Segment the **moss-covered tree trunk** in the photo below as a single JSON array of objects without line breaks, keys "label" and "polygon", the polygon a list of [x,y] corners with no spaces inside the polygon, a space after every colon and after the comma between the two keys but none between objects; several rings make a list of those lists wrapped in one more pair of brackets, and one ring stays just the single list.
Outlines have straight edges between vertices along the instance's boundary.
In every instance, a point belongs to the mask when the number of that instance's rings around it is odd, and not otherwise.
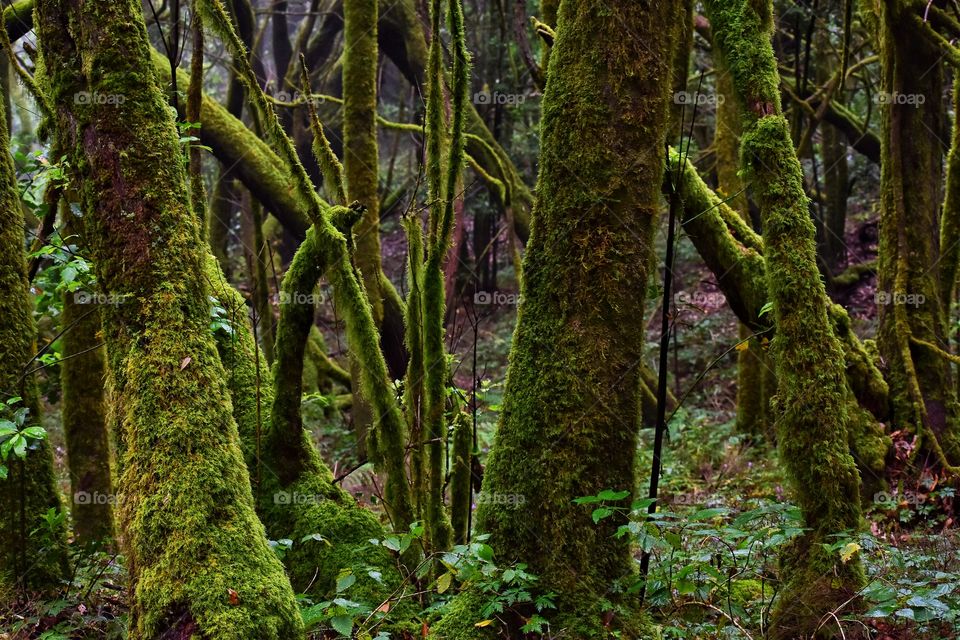
[{"label": "moss-covered tree trunk", "polygon": [[[379,161],[376,118],[378,53],[377,36],[378,0],[344,0],[343,111],[343,134],[344,140],[343,163],[347,202],[358,201],[367,208],[355,230],[354,262],[359,271],[370,302],[375,323],[380,327],[384,318],[384,297],[392,287],[382,272],[379,230],[380,203],[378,190]],[[354,397],[351,414],[361,456],[365,455],[367,433],[371,425],[373,412],[368,400],[363,397],[357,360],[351,358],[351,375]]]},{"label": "moss-covered tree trunk", "polygon": [[[566,0],[560,3],[557,36],[551,55],[542,109],[540,173],[531,236],[524,263],[523,296],[513,342],[503,413],[487,467],[477,519],[478,530],[487,533],[500,562],[523,561],[540,577],[539,589],[557,592],[559,612],[551,627],[578,639],[606,637],[600,602],[610,597],[611,584],[632,578],[633,562],[627,541],[612,536],[620,521],[614,517],[595,526],[588,508],[574,504],[573,499],[611,488],[633,492],[637,481],[634,465],[640,404],[640,366],[645,347],[641,327],[651,247],[656,226],[672,78],[674,38],[681,11],[681,2],[624,3]],[[437,638],[468,638],[482,633],[472,628],[480,614],[465,597],[433,631]],[[643,637],[637,616],[618,607],[610,624],[630,637]]]},{"label": "moss-covered tree trunk", "polygon": [[960,464],[960,414],[949,362],[929,348],[913,343],[914,338],[948,350],[939,276],[939,205],[941,201],[943,110],[942,52],[910,29],[911,19],[923,14],[925,3],[907,0],[878,0],[870,4],[877,30],[882,72],[882,113],[881,212],[877,304],[879,313],[878,348],[888,368],[894,426],[921,434],[922,450],[933,453],[940,444],[950,464]]},{"label": "moss-covered tree trunk", "polygon": [[[104,386],[106,376],[104,351],[101,345],[99,306],[95,297],[88,297],[84,293],[67,293],[64,296],[61,318],[63,358],[61,363],[62,409],[62,420],[70,473],[72,502],[71,514],[75,539],[83,545],[113,537],[112,488],[110,460],[111,456],[105,408]],[[68,209],[64,208],[66,216],[74,216]]]},{"label": "moss-covered tree trunk", "polygon": [[836,633],[836,625],[823,621],[826,613],[847,606],[864,581],[858,559],[843,563],[837,554],[824,550],[835,534],[860,528],[860,477],[848,447],[853,394],[846,382],[842,346],[831,326],[828,299],[817,266],[814,232],[803,187],[803,174],[791,141],[789,124],[781,114],[778,71],[770,42],[773,26],[771,3],[747,0],[709,0],[706,5],[715,41],[731,72],[744,123],[740,160],[761,210],[768,289],[777,333],[771,346],[779,383],[775,406],[780,454],[808,529],[785,553],[782,560],[782,587],[772,617],[771,637],[784,639]]},{"label": "moss-covered tree trunk", "polygon": [[[43,590],[57,587],[68,571],[64,527],[58,526],[49,531],[42,518],[51,508],[59,511],[62,507],[56,484],[52,450],[45,439],[19,459],[12,451],[6,465],[8,476],[0,481],[0,537],[3,542],[0,552],[0,600],[12,600],[13,589]],[[33,376],[24,374],[38,365],[32,359],[35,352],[36,334],[28,285],[26,256],[24,250],[24,220],[6,126],[0,124],[0,420],[13,421],[15,411],[26,409],[29,413],[17,429],[40,424],[39,401]],[[0,123],[5,119],[0,112]]]},{"label": "moss-covered tree trunk", "polygon": [[[154,72],[140,3],[133,0],[107,3],[84,0],[68,4],[51,0],[38,2],[38,28],[63,148],[67,149],[85,214],[86,232],[101,291],[116,303],[104,307],[103,330],[108,352],[108,371],[118,423],[118,517],[122,548],[130,575],[130,638],[152,638],[162,636],[285,639],[302,637],[302,620],[282,566],[267,544],[264,530],[256,516],[224,374],[211,330],[210,287],[204,276],[207,253],[198,222],[189,207],[189,191],[175,126]],[[114,97],[107,104],[79,105],[73,97],[79,90]]]},{"label": "moss-covered tree trunk", "polygon": [[[715,63],[720,72],[717,77],[718,101],[714,145],[716,150],[718,187],[727,203],[743,218],[746,225],[750,224],[748,197],[742,180],[738,174],[739,166],[740,121],[731,76],[726,70],[721,56],[717,55]],[[765,370],[773,364],[769,363],[762,339],[756,338],[747,341],[737,355],[737,408],[736,425],[740,433],[754,437],[769,434],[767,410],[769,389],[763,383],[772,376]],[[748,339],[753,333],[749,327],[741,324],[738,337]]]}]

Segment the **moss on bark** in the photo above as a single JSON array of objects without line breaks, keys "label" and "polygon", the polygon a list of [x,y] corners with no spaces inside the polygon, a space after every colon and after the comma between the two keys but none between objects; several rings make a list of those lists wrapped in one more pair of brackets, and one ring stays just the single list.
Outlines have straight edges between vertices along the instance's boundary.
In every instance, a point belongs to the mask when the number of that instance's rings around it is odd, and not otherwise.
[{"label": "moss on bark", "polygon": [[[42,518],[51,509],[59,511],[62,507],[56,484],[51,446],[43,439],[36,448],[27,451],[25,459],[19,460],[12,452],[7,463],[8,477],[0,481],[0,537],[4,541],[0,553],[0,597],[5,598],[12,589],[46,590],[58,587],[68,571],[65,532],[62,524],[49,529]],[[8,409],[29,409],[25,426],[40,424],[40,404],[33,376],[24,374],[36,365],[32,360],[36,347],[36,331],[33,321],[24,248],[24,220],[6,126],[0,126],[0,319],[0,417],[9,421],[12,417]],[[7,401],[19,396],[22,400],[8,406]],[[0,123],[4,122],[3,109],[0,104]]]},{"label": "moss on bark", "polygon": [[833,534],[860,529],[859,474],[848,447],[853,395],[846,381],[842,346],[830,324],[828,314],[830,304],[817,268],[813,225],[809,217],[801,168],[790,137],[789,125],[781,113],[778,75],[770,39],[772,28],[772,5],[768,2],[710,0],[706,5],[715,41],[732,74],[744,120],[740,161],[761,209],[768,287],[777,333],[771,345],[779,382],[775,406],[781,457],[808,529],[782,556],[783,589],[773,612],[771,634],[775,639],[814,635],[832,635],[837,629],[831,624],[821,624],[824,614],[845,605],[864,583],[862,567],[856,559],[845,563],[823,548]]},{"label": "moss on bark", "polygon": [[[283,556],[294,589],[319,597],[335,597],[337,577],[344,571],[350,571],[358,580],[347,595],[352,599],[377,607],[400,587],[401,577],[387,549],[373,545],[368,541],[384,537],[385,531],[375,514],[359,506],[353,498],[334,483],[333,476],[313,446],[309,433],[303,430],[300,412],[301,382],[296,362],[302,362],[313,324],[314,305],[307,298],[332,257],[317,244],[312,230],[296,255],[284,279],[282,291],[288,301],[281,309],[273,376],[256,348],[242,297],[226,283],[216,263],[208,257],[207,272],[214,296],[234,320],[232,333],[217,332],[218,351],[227,371],[227,382],[260,517],[271,539],[293,539],[294,547]],[[410,612],[401,606],[392,613],[393,630],[401,630]],[[379,581],[368,573],[372,566],[380,572]]]},{"label": "moss on bark", "polygon": [[[748,200],[745,187],[738,173],[739,166],[740,122],[731,76],[726,70],[721,54],[715,53],[715,63],[719,71],[717,78],[717,93],[723,98],[718,101],[714,142],[717,161],[716,167],[719,191],[729,206],[741,216],[746,224],[750,224]],[[768,357],[761,340],[755,339],[744,342],[745,348],[738,351],[737,405],[736,425],[740,433],[750,436],[772,435],[772,428],[767,428],[773,420],[768,420],[768,398],[764,380],[767,375],[765,368],[773,366]],[[741,324],[739,334],[740,339],[748,339],[754,332],[747,326]]]},{"label": "moss on bark", "polygon": [[[224,374],[210,328],[209,284],[204,277],[207,254],[198,222],[189,209],[189,191],[174,124],[153,70],[140,2],[38,2],[38,30],[56,109],[58,130],[75,172],[99,288],[117,303],[104,307],[103,330],[107,346],[109,375],[117,417],[118,479],[118,522],[131,581],[130,638],[150,638],[162,635],[279,639],[298,638],[304,631],[293,592],[256,516]],[[78,105],[73,96],[79,91],[124,97],[105,106]]]},{"label": "moss on bark", "polygon": [[[354,261],[370,300],[374,321],[379,328],[384,318],[383,292],[380,285],[387,280],[382,274],[379,229],[380,203],[378,191],[379,165],[376,122],[378,51],[377,40],[378,0],[345,0],[343,6],[344,15],[343,96],[343,149],[346,202],[358,201],[365,206],[365,212],[355,228],[354,238],[355,244]],[[367,434],[372,424],[373,412],[362,392],[357,361],[351,359],[354,399],[351,415],[357,438],[359,455],[365,455]]]},{"label": "moss on bark", "polygon": [[[524,266],[523,297],[511,355],[503,413],[485,473],[483,492],[493,498],[482,502],[477,515],[477,530],[487,533],[501,563],[524,561],[539,578],[539,588],[559,593],[555,630],[563,629],[572,637],[605,638],[611,628],[621,629],[626,637],[636,637],[635,614],[624,601],[605,627],[601,605],[614,583],[632,578],[633,563],[627,542],[612,535],[621,521],[614,517],[595,526],[588,510],[571,502],[609,487],[632,492],[637,482],[634,468],[643,338],[635,329],[643,316],[643,298],[657,213],[664,141],[667,135],[675,27],[679,23],[680,3],[608,3],[592,0],[562,3],[543,102],[538,200]],[[433,633],[433,638],[480,638],[484,633],[464,611],[471,596],[464,594]]]},{"label": "moss on bark", "polygon": [[[75,538],[78,543],[85,544],[101,541],[114,536],[112,506],[106,497],[112,495],[111,455],[105,411],[104,385],[106,376],[104,351],[101,345],[99,310],[95,300],[87,304],[78,303],[76,294],[65,292],[61,317],[63,358],[60,365],[62,396],[62,423],[68,456],[72,501],[71,516]],[[64,215],[73,216],[67,208]]]},{"label": "moss on bark", "polygon": [[941,51],[906,26],[926,9],[924,3],[911,0],[876,0],[865,7],[877,34],[877,47],[880,52],[884,94],[888,97],[882,109],[881,213],[877,302],[879,312],[878,347],[888,369],[887,378],[890,385],[893,425],[917,433],[921,436],[921,448],[933,452],[942,447],[947,457],[939,463],[960,464],[960,410],[949,362],[930,350],[910,343],[915,338],[948,350],[941,288],[937,266],[940,258],[937,229],[940,199],[942,154],[940,144],[943,120]]}]

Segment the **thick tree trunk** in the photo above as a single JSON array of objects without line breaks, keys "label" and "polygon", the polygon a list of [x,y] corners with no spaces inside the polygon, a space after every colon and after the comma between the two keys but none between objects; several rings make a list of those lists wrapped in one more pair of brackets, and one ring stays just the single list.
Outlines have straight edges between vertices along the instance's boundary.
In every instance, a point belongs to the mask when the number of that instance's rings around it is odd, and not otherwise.
[{"label": "thick tree trunk", "polygon": [[[611,597],[610,584],[631,578],[634,570],[628,542],[613,535],[621,520],[614,517],[595,526],[587,509],[572,500],[611,488],[633,492],[637,479],[634,466],[640,408],[640,365],[645,351],[642,333],[643,301],[658,210],[664,141],[667,134],[675,36],[682,9],[680,2],[618,3],[564,0],[561,5],[543,105],[538,202],[524,264],[523,295],[513,346],[502,418],[487,467],[477,520],[478,530],[487,533],[501,563],[524,561],[539,578],[540,589],[558,592],[558,614],[551,625],[581,639],[607,636],[600,602]],[[481,618],[466,594],[433,630],[435,638],[482,637],[483,630],[471,628]],[[642,616],[624,614],[609,622],[627,637],[647,637]]]},{"label": "thick tree trunk", "polygon": [[[224,374],[211,330],[210,286],[204,275],[208,253],[189,205],[189,193],[175,126],[156,81],[140,1],[102,3],[85,0],[67,5],[51,0],[38,2],[38,28],[63,148],[67,150],[85,214],[86,230],[100,289],[116,303],[106,306],[102,320],[117,421],[118,521],[131,583],[130,638],[152,638],[161,636],[289,639],[302,637],[303,627],[292,589],[255,513]],[[111,97],[107,104],[81,105],[73,98],[79,90]]]}]

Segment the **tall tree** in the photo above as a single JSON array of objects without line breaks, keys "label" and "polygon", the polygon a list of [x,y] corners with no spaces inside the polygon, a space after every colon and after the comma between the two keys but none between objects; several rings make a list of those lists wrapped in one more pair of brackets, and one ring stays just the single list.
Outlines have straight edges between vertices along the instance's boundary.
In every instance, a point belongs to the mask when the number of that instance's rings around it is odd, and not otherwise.
[{"label": "tall tree", "polygon": [[781,113],[779,77],[770,39],[773,30],[772,3],[749,0],[709,0],[706,5],[715,41],[731,71],[744,128],[741,144],[741,164],[761,209],[767,282],[777,334],[771,346],[778,380],[776,407],[780,454],[808,529],[785,553],[782,564],[784,586],[773,612],[771,636],[781,639],[833,634],[836,626],[821,621],[826,613],[847,606],[864,582],[859,560],[843,561],[825,548],[837,533],[856,530],[861,526],[860,479],[855,462],[849,451],[849,430],[854,409],[852,393],[846,381],[842,346],[829,320],[829,301],[817,267],[814,231],[803,186],[803,173],[791,140],[789,124]]},{"label": "tall tree", "polygon": [[[349,202],[356,201],[364,205],[365,211],[355,230],[355,262],[370,300],[374,319],[378,326],[382,324],[384,317],[384,296],[397,294],[383,273],[381,263],[381,246],[379,232],[380,202],[378,189],[379,171],[379,159],[376,121],[378,52],[377,38],[378,0],[344,0],[343,113],[343,160],[346,196]],[[353,403],[352,417],[359,442],[361,455],[365,454],[367,433],[370,427],[373,411],[362,392],[357,360],[352,358]]]},{"label": "tall tree", "polygon": [[[61,318],[63,335],[63,359],[61,363],[62,409],[62,422],[68,457],[73,502],[71,514],[75,539],[82,545],[113,537],[112,484],[110,463],[111,453],[109,444],[104,387],[105,379],[105,356],[100,333],[100,312],[96,297],[88,295],[84,292],[66,292],[64,296]],[[76,218],[69,208],[63,207],[63,215],[77,219],[68,221],[66,229],[75,229],[82,218]]]},{"label": "tall tree", "polygon": [[[100,290],[117,302],[104,308],[103,325],[114,408],[118,462],[118,520],[131,581],[130,638],[178,637],[297,638],[304,632],[291,587],[257,520],[222,368],[210,328],[211,309],[204,267],[208,254],[200,232],[200,223],[190,210],[187,179],[175,125],[155,76],[140,2],[134,0],[106,3],[83,0],[69,4],[50,0],[37,3],[38,29],[61,141],[75,172],[74,179],[86,220],[86,230]],[[104,104],[84,105],[74,98],[81,91],[111,98]]]},{"label": "tall tree", "polygon": [[[644,351],[642,310],[659,204],[676,32],[682,9],[680,2],[624,3],[564,0],[560,4],[556,39],[550,58],[542,107],[540,171],[531,235],[525,258],[521,306],[511,354],[503,412],[485,474],[477,524],[503,562],[521,561],[540,577],[540,587],[560,594],[553,628],[581,638],[605,637],[605,620],[629,637],[645,637],[644,622],[625,602],[617,603],[612,622],[602,606],[615,582],[632,579],[633,561],[627,541],[613,535],[621,521],[614,517],[594,526],[588,509],[572,501],[611,488],[632,493],[638,480],[634,468],[640,400],[640,366]],[[473,629],[480,613],[467,594],[433,630],[434,638],[477,637],[483,632]]]}]

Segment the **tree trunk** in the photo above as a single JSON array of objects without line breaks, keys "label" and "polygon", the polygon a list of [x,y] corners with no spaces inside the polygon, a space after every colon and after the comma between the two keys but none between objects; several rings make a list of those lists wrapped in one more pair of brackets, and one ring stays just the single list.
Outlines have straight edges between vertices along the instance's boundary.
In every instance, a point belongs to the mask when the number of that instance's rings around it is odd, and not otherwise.
[{"label": "tree trunk", "polygon": [[831,327],[828,298],[817,267],[814,232],[803,187],[803,175],[780,104],[779,77],[770,41],[773,28],[772,3],[749,0],[709,0],[706,5],[715,41],[732,74],[744,123],[740,159],[761,211],[768,290],[777,332],[771,347],[779,384],[775,403],[780,454],[808,529],[782,556],[783,585],[771,622],[772,638],[783,639],[814,635],[832,636],[837,626],[823,622],[825,615],[839,607],[846,607],[864,583],[863,570],[857,558],[846,562],[823,548],[838,533],[860,529],[860,480],[855,461],[849,453],[850,412],[857,409],[845,377],[843,347]]},{"label": "tree trunk", "polygon": [[923,12],[923,5],[895,0],[878,0],[872,7],[876,21],[883,76],[881,191],[881,213],[877,304],[879,312],[878,347],[888,368],[894,427],[920,434],[922,450],[931,454],[941,447],[947,460],[933,458],[936,464],[960,464],[960,412],[949,362],[931,349],[912,343],[915,338],[948,350],[939,278],[939,205],[941,201],[943,108],[942,53],[910,29],[911,18]]},{"label": "tree trunk", "polygon": [[[720,71],[717,81],[717,111],[714,144],[716,150],[718,187],[727,204],[743,218],[745,224],[750,225],[749,204],[744,183],[738,174],[739,166],[739,149],[741,128],[732,80],[723,63],[722,56],[715,54],[715,63]],[[769,361],[761,338],[753,338],[744,343],[745,348],[738,350],[737,407],[736,423],[738,432],[747,436],[756,437],[772,434],[772,422],[767,414],[769,397],[764,382],[768,375],[766,370],[774,365]],[[749,338],[754,332],[745,325],[741,325],[739,331],[740,340]]]},{"label": "tree trunk", "polygon": [[[627,541],[612,535],[623,519],[611,518],[595,526],[589,509],[572,501],[611,488],[633,492],[638,479],[634,467],[640,409],[640,366],[643,356],[643,300],[657,218],[665,138],[667,134],[675,36],[682,9],[680,2],[642,4],[563,0],[542,108],[540,172],[532,232],[524,263],[523,294],[512,350],[503,413],[486,470],[477,519],[478,531],[488,533],[499,563],[524,562],[540,577],[538,588],[558,592],[558,615],[551,625],[581,639],[607,636],[601,602],[610,596],[610,584],[633,579],[634,564]],[[461,596],[447,617],[432,629],[435,638],[481,637],[482,630],[469,630],[480,618],[468,596]],[[647,637],[643,618],[627,608],[610,623],[627,637]]]},{"label": "tree trunk", "polygon": [[[100,289],[116,303],[104,307],[103,326],[117,423],[118,485],[118,520],[131,583],[130,638],[217,637],[289,639],[302,637],[303,625],[291,587],[257,519],[222,367],[211,330],[210,286],[204,275],[208,253],[189,205],[189,192],[176,130],[155,77],[140,1],[102,3],[85,0],[69,4],[45,0],[37,3],[38,30],[63,146],[76,172],[74,177],[85,213],[86,230]],[[79,90],[110,97],[108,104],[81,105],[73,98]]]},{"label": "tree trunk", "polygon": [[[48,529],[42,517],[51,509],[60,511],[62,507],[56,484],[52,450],[45,438],[21,460],[12,451],[5,465],[9,473],[0,483],[0,539],[3,543],[0,553],[0,600],[12,600],[12,589],[44,590],[58,588],[68,571],[65,529],[62,524]],[[6,126],[0,124],[0,419],[11,420],[14,410],[28,409],[29,413],[17,429],[40,424],[40,405],[34,377],[26,373],[38,366],[33,359],[36,346],[36,334],[28,285],[26,257],[24,251],[24,220]],[[0,123],[5,119],[0,112]]]},{"label": "tree trunk", "polygon": [[[100,314],[96,297],[87,297],[85,293],[68,293],[64,294],[61,322],[64,331],[62,339],[63,357],[60,365],[62,394],[62,422],[67,450],[71,483],[73,532],[78,544],[89,544],[113,537],[111,455],[105,411],[104,385],[106,376],[104,351],[102,345]],[[64,216],[75,217],[68,207],[63,207]],[[74,225],[67,223],[67,229]]]},{"label": "tree trunk", "polygon": [[[344,0],[343,108],[344,173],[347,202],[360,202],[366,209],[354,232],[355,244],[354,261],[370,301],[375,324],[380,328],[384,319],[384,285],[390,285],[382,271],[379,229],[379,159],[376,121],[378,52],[377,39],[378,0]],[[366,440],[373,418],[373,411],[368,400],[363,397],[358,362],[351,357],[351,378],[353,382],[353,401],[351,416],[356,436],[359,456],[366,456]]]}]

